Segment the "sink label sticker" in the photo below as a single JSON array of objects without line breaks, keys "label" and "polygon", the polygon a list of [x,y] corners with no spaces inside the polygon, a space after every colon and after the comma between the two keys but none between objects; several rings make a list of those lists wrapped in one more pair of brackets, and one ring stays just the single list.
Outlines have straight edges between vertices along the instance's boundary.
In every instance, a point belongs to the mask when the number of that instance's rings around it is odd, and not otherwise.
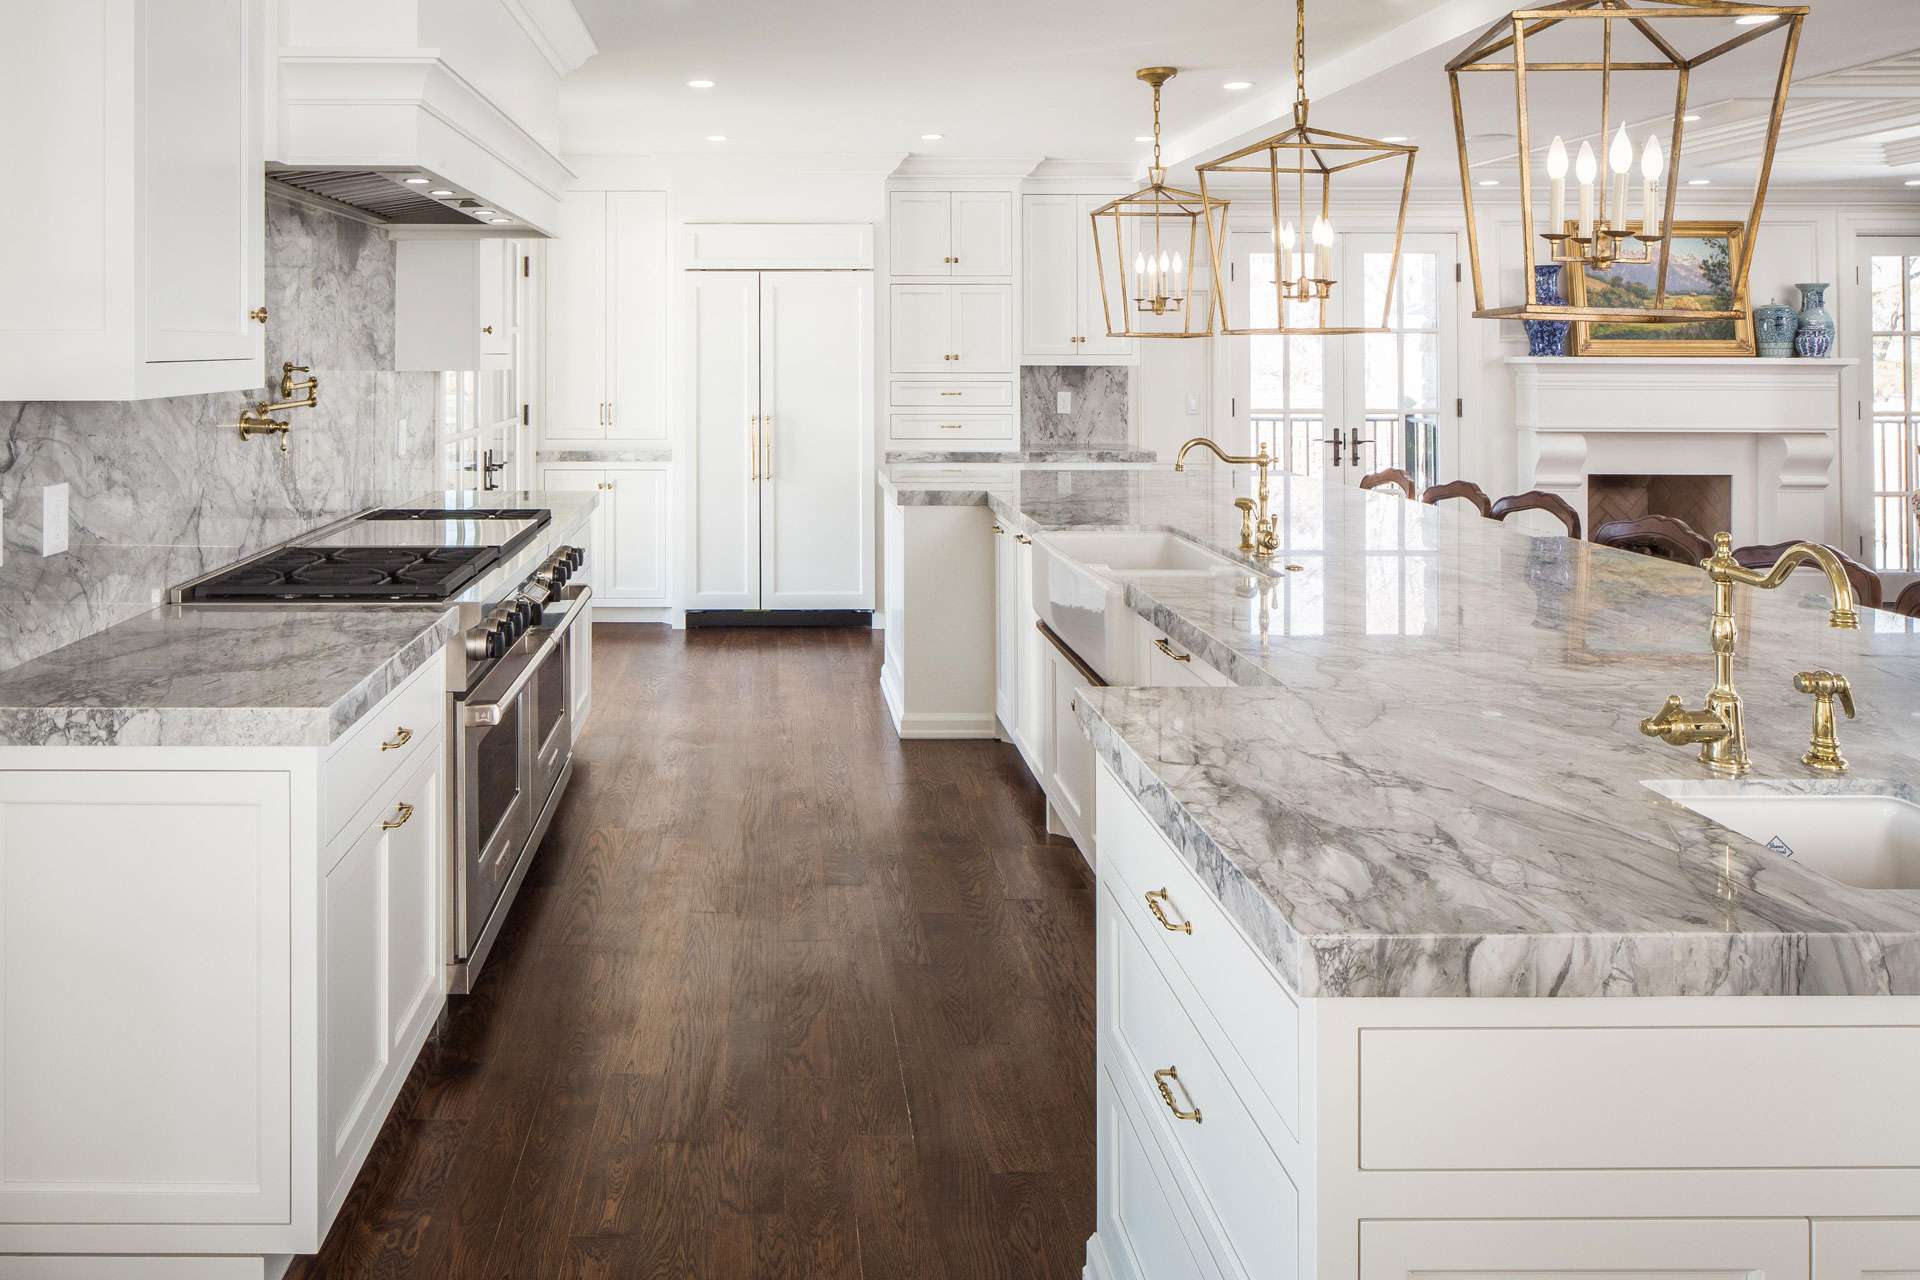
[{"label": "sink label sticker", "polygon": [[1791,846],[1778,835],[1774,835],[1766,844],[1767,848],[1789,859],[1795,856]]}]

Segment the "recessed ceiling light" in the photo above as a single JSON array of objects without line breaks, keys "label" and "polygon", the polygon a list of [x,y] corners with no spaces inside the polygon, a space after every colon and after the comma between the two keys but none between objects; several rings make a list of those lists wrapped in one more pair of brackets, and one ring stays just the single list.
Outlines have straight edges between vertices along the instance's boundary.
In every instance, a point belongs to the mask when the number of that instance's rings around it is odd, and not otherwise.
[{"label": "recessed ceiling light", "polygon": [[1404,143],[1409,140],[1409,135],[1386,135],[1379,140],[1395,144]]},{"label": "recessed ceiling light", "polygon": [[1495,178],[1485,178],[1478,181],[1477,185],[1484,187],[1495,187],[1500,185],[1500,180]]},{"label": "recessed ceiling light", "polygon": [[493,224],[504,224],[508,223],[512,220],[504,217],[494,217],[488,220]]},{"label": "recessed ceiling light", "polygon": [[943,139],[944,135],[940,133],[924,133],[919,137],[924,141],[938,141]]},{"label": "recessed ceiling light", "polygon": [[1699,121],[1702,117],[1698,114],[1687,114],[1682,117],[1683,123],[1691,123]]},{"label": "recessed ceiling light", "polygon": [[1688,180],[1687,186],[1705,186],[1711,184],[1711,179],[1705,178],[1694,178]]},{"label": "recessed ceiling light", "polygon": [[1767,24],[1775,20],[1780,15],[1770,14],[1755,14],[1735,18],[1735,24],[1742,26],[1755,26]]},{"label": "recessed ceiling light", "polygon": [[694,79],[687,82],[688,87],[694,89],[710,89],[715,87],[715,82],[708,79]]},{"label": "recessed ceiling light", "polygon": [[1252,87],[1251,82],[1245,81],[1231,81],[1223,83],[1222,88],[1230,92],[1236,92],[1243,91]]},{"label": "recessed ceiling light", "polygon": [[448,189],[435,189],[428,192],[429,196],[445,198],[454,196],[457,193]]},{"label": "recessed ceiling light", "polygon": [[722,134],[706,135],[706,141],[717,143],[723,143],[727,141],[727,135]]},{"label": "recessed ceiling light", "polygon": [[1920,187],[1920,178],[1914,178],[1905,181],[1903,185],[1910,187]]},{"label": "recessed ceiling light", "polygon": [[427,185],[431,180],[425,177],[416,176],[404,178],[404,182],[409,185]]}]

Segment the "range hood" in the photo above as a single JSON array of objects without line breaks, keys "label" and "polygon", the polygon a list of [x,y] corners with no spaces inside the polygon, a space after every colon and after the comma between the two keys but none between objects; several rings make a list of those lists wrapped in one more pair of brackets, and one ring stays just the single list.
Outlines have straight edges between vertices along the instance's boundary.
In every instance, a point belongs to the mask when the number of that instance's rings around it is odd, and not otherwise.
[{"label": "range hood", "polygon": [[383,224],[456,227],[493,230],[516,227],[518,223],[489,204],[436,175],[412,169],[396,170],[307,168],[269,166],[268,181],[328,206],[343,209]]}]

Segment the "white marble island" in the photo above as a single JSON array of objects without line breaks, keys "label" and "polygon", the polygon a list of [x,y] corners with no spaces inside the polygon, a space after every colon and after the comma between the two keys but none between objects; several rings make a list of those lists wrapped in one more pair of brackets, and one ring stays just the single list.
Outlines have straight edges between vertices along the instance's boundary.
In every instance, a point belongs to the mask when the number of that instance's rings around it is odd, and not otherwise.
[{"label": "white marble island", "polygon": [[[1649,787],[1904,794],[1920,765],[1920,699],[1910,679],[1920,645],[1909,621],[1869,613],[1862,632],[1827,630],[1821,579],[1741,596],[1741,686],[1757,765],[1751,780],[1717,782],[1686,752],[1640,736],[1636,724],[1673,691],[1696,701],[1710,680],[1704,574],[1557,538],[1530,538],[1469,515],[1295,480],[1275,484],[1283,551],[1259,572],[1121,574],[1127,609],[1166,650],[1183,687],[1074,688],[1069,704],[1099,759],[1091,828],[1099,888],[1100,1205],[1088,1266],[1093,1277],[1288,1276],[1392,1278],[1453,1274],[1837,1277],[1920,1266],[1920,906],[1920,893],[1847,885],[1707,820]],[[1169,529],[1232,558],[1239,517],[1219,476],[1024,474],[985,497],[995,523],[1045,548],[1062,528]],[[1837,784],[1800,767],[1811,715],[1791,676],[1813,666],[1847,673],[1861,714],[1840,728],[1853,771]],[[979,502],[932,486],[900,501]]]}]

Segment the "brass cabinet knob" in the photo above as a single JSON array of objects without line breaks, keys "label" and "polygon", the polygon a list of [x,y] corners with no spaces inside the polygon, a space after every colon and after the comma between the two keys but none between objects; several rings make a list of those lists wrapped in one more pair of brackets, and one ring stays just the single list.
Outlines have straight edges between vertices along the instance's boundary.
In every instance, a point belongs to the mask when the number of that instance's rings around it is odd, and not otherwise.
[{"label": "brass cabinet knob", "polygon": [[492,325],[486,325],[482,327],[482,333],[491,335],[495,330]]},{"label": "brass cabinet knob", "polygon": [[263,306],[252,309],[248,314],[248,318],[263,324],[267,322],[269,315],[268,307]]}]

